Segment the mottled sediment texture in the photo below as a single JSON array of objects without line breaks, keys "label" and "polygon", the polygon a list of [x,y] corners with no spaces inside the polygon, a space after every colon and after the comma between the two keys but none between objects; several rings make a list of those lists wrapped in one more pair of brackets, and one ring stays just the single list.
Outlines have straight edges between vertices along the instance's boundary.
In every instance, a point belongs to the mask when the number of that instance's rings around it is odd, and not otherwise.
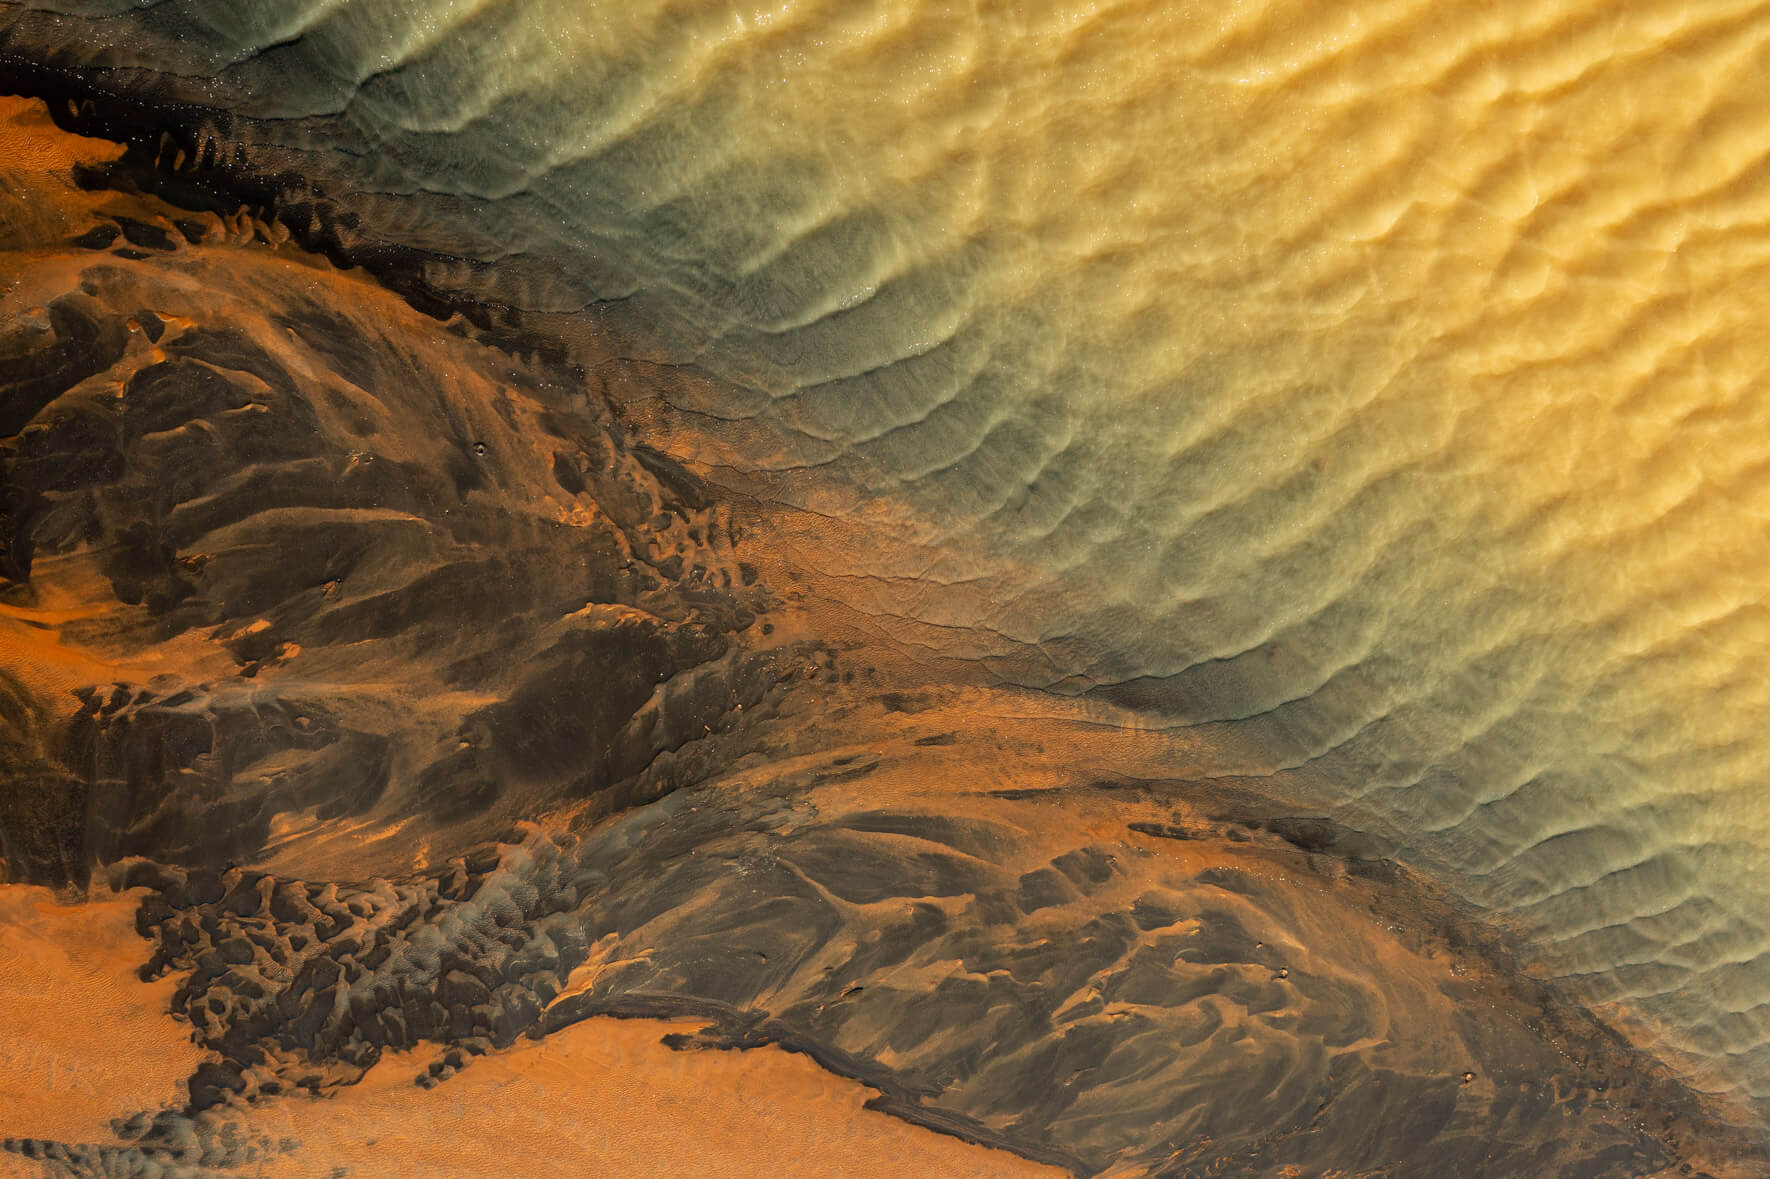
[{"label": "mottled sediment texture", "polygon": [[[13,703],[6,764],[7,859],[14,879],[56,884],[83,881],[86,865],[136,854],[216,864],[360,815],[419,815],[440,830],[506,821],[534,802],[668,780],[667,748],[766,688],[766,658],[738,656],[730,638],[755,620],[731,552],[732,514],[621,441],[581,395],[540,395],[545,380],[316,261],[248,245],[262,226],[169,216],[139,221],[106,198],[37,187],[11,193],[4,346],[16,359],[6,379],[5,521],[7,681]],[[16,241],[27,205],[71,202],[90,225]]]},{"label": "mottled sediment texture", "polygon": [[[140,918],[160,947],[148,971],[189,971],[173,1003],[219,1060],[191,1078],[189,1109],[224,1125],[230,1103],[352,1082],[384,1052],[438,1045],[417,1086],[444,1084],[478,1057],[597,1015],[702,1017],[705,1029],[672,1042],[682,1050],[785,1045],[881,1090],[880,1109],[1084,1174],[1128,1164],[1171,1175],[1297,1167],[1450,1173],[1642,1175],[1672,1168],[1686,1148],[1688,1105],[1667,1106],[1618,1041],[1555,1039],[1554,1017],[1495,980],[1479,945],[1462,942],[1451,914],[1382,862],[1345,862],[1254,831],[1233,842],[1221,824],[1172,822],[1171,807],[1113,799],[1101,789],[974,793],[954,788],[967,749],[955,756],[837,754],[676,793],[585,835],[536,830],[523,842],[471,854],[437,874],[339,888],[243,872],[184,875],[144,866],[124,871],[126,882],[157,887]],[[144,1127],[138,1147],[198,1149],[189,1121],[176,1114]]]},{"label": "mottled sediment texture", "polygon": [[1770,281],[1757,241],[1770,196],[1759,84],[1768,43],[1761,5],[1509,0],[1496,4],[1271,0],[1227,12],[1208,3],[981,3],[959,14],[905,0],[857,9],[847,0],[744,6],[537,0],[439,6],[370,0],[286,6],[41,0],[5,6],[0,51],[72,121],[134,128],[134,160],[188,193],[218,179],[314,247],[361,260],[430,306],[480,295],[587,347],[670,366],[595,370],[653,444],[761,497],[843,519],[854,539],[806,546],[819,592],[938,649],[990,657],[994,674],[1220,736],[1219,775],[1246,775],[1393,842],[1399,855],[1530,931],[1542,963],[1718,1093],[1770,1101],[1770,811],[1763,806],[1770,651],[1763,311]]},{"label": "mottled sediment texture", "polygon": [[[141,138],[144,114],[114,96],[58,115],[136,134],[133,156],[59,136],[30,103],[8,108],[1,306],[5,717],[0,829],[10,879],[78,887],[96,865],[116,886],[142,888],[143,977],[176,980],[170,1016],[205,1054],[176,1103],[120,1121],[107,1142],[11,1137],[10,1154],[81,1174],[304,1168],[301,1146],[270,1135],[282,1112],[402,1068],[423,1093],[604,1016],[692,1019],[666,1042],[678,1052],[783,1046],[878,1091],[873,1106],[918,1125],[1077,1173],[1762,1174],[1762,1127],[1605,1027],[1539,969],[1547,956],[1448,896],[1388,857],[1398,846],[1314,816],[1273,735],[1306,745],[1334,726],[1259,706],[1297,667],[1236,681],[1189,670],[1131,675],[1098,634],[1032,635],[990,614],[990,591],[943,567],[903,573],[928,543],[841,552],[855,536],[903,538],[835,484],[844,525],[734,495],[735,484],[827,506],[820,490],[778,481],[717,426],[675,440],[729,464],[712,483],[637,438],[670,449],[655,402],[690,404],[718,382],[615,359],[594,319],[564,346],[535,347],[558,302],[456,315],[446,295],[533,294],[523,261],[488,271],[428,255],[495,213],[476,199],[399,244],[345,236],[242,161],[206,187],[190,176],[205,160]],[[1595,995],[1684,935],[1616,922],[1600,897]],[[970,484],[935,462],[909,499],[988,517],[1001,466],[985,452]],[[813,421],[835,403],[803,396],[792,427],[899,438],[894,426]],[[1733,930],[1721,899],[1696,897],[1651,919]],[[296,247],[290,232],[374,267],[411,302]],[[1239,711],[1250,724],[1153,733],[1145,722]],[[1720,1044],[1752,1043],[1749,969]],[[1706,946],[1665,969],[1695,978],[1714,967]],[[1702,990],[1676,1034],[1716,1021]],[[251,183],[277,199],[258,216],[236,204]],[[916,447],[861,472],[902,477]],[[995,412],[967,391],[953,412]],[[159,185],[182,205],[123,190]],[[997,418],[982,440],[1020,434]],[[1098,625],[1126,621],[1109,598]]]}]

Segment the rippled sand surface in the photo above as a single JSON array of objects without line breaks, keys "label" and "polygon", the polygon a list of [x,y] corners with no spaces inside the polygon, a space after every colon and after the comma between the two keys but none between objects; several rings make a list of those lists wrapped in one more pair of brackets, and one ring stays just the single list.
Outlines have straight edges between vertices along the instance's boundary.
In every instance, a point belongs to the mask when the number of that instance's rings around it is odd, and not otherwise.
[{"label": "rippled sand surface", "polygon": [[[1309,804],[1390,841],[1396,854],[1526,933],[1535,971],[1558,979],[1715,1093],[1770,1102],[1770,744],[1761,730],[1770,696],[1770,387],[1767,376],[1770,13],[1755,4],[986,4],[377,3],[114,5],[57,2],[4,11],[0,49],[129,91],[234,112],[198,125],[209,146],[166,162],[190,176],[229,161],[311,201],[305,229],[347,244],[383,238],[436,251],[425,284],[502,298],[567,335],[654,445],[778,510],[759,526],[816,573],[817,592],[873,618],[880,633],[980,661],[1001,681],[1087,699],[1127,725],[1184,730],[1199,774]],[[842,518],[843,543],[808,535],[792,507]]]}]

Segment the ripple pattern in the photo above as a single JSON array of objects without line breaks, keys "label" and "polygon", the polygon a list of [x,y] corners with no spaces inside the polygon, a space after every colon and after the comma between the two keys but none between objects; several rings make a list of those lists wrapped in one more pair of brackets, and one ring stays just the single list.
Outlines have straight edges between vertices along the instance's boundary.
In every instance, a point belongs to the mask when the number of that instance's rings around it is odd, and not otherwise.
[{"label": "ripple pattern", "polygon": [[235,112],[212,129],[221,156],[303,175],[358,218],[361,230],[498,266],[465,275],[540,313],[594,307],[631,353],[713,375],[676,400],[670,444],[786,505],[850,517],[877,542],[821,555],[832,584],[867,612],[990,635],[1005,675],[1223,740],[1219,768],[1378,832],[1533,938],[1541,962],[1719,1091],[1770,1103],[1770,759],[1761,721],[1770,705],[1770,343],[1770,131],[1759,84],[1770,64],[1770,14],[1762,4],[1525,0],[1449,9],[1417,0],[1211,4],[789,0],[783,3],[341,0],[274,6],[1,2],[0,50],[98,72],[115,84]]}]

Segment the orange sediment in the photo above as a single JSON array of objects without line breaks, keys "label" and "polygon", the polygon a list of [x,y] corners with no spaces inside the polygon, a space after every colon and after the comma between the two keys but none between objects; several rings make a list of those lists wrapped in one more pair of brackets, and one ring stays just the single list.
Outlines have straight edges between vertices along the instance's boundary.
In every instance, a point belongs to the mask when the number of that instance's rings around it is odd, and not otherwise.
[{"label": "orange sediment", "polygon": [[700,1176],[733,1179],[799,1174],[866,1177],[882,1174],[964,1177],[1059,1176],[1061,1171],[933,1132],[862,1107],[873,1091],[823,1071],[809,1059],[777,1049],[677,1052],[660,1042],[670,1032],[692,1032],[699,1024],[648,1020],[596,1019],[472,1063],[463,1073],[430,1090],[415,1088],[413,1078],[435,1053],[434,1047],[385,1055],[359,1084],[326,1099],[292,1098],[262,1104],[253,1112],[251,1132],[300,1144],[267,1166],[266,1175],[327,1175],[340,1166],[357,1175],[495,1176],[499,1175]]},{"label": "orange sediment", "polygon": [[178,980],[170,976],[144,983],[136,973],[148,950],[132,928],[136,897],[124,895],[73,905],[59,903],[46,888],[0,885],[0,1138],[44,1138],[77,1143],[114,1138],[111,1121],[184,1101],[186,1079],[202,1058],[185,1025],[170,1016],[170,1001]]}]

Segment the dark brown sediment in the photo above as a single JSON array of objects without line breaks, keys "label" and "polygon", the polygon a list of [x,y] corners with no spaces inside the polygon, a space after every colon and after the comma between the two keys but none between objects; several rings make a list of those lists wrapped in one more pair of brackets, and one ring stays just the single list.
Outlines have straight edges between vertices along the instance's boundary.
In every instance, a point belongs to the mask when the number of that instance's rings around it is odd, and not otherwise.
[{"label": "dark brown sediment", "polygon": [[[581,384],[584,334],[572,331],[574,349],[560,338],[574,327],[595,329],[580,316],[564,317],[548,311],[547,300],[561,296],[581,302],[582,292],[566,290],[553,262],[525,259],[495,265],[466,251],[422,247],[400,237],[400,202],[394,195],[352,191],[342,173],[337,179],[342,191],[333,196],[322,182],[289,166],[300,154],[279,155],[263,127],[247,117],[156,90],[123,72],[68,63],[52,64],[30,54],[47,52],[55,37],[33,27],[33,14],[19,14],[16,25],[0,31],[0,90],[42,100],[50,117],[64,131],[117,144],[122,150],[81,164],[73,173],[80,188],[141,193],[188,213],[253,218],[260,241],[287,240],[343,269],[363,271],[428,316],[443,321],[458,318],[460,329],[502,350],[567,373]],[[241,132],[250,125],[264,137],[255,156]],[[596,360],[614,360],[613,354],[598,350]]]},{"label": "dark brown sediment", "polygon": [[[374,806],[395,772],[441,822],[468,821],[519,788],[552,798],[646,771],[663,728],[717,720],[715,713],[763,690],[767,658],[734,652],[730,637],[752,625],[766,587],[746,586],[731,554],[737,520],[658,458],[629,448],[604,405],[564,390],[562,373],[480,348],[464,324],[436,325],[358,278],[296,251],[261,249],[268,227],[252,219],[197,218],[122,194],[71,188],[20,192],[16,226],[30,201],[66,201],[83,227],[43,242],[12,242],[22,263],[8,292],[20,375],[11,386],[6,539],[14,651],[43,650],[13,663],[15,675],[44,675],[64,657],[120,663],[117,683],[86,684],[48,704],[21,686],[21,771],[71,785],[48,793],[25,781],[8,794],[30,836],[13,841],[15,873],[50,884],[80,883],[80,866],[140,852],[219,863],[262,846],[273,814],[294,809],[326,821]],[[188,809],[154,785],[186,775],[213,801]],[[56,811],[37,800],[84,791],[86,804]],[[122,236],[133,225],[155,227],[149,250]],[[665,680],[688,697],[647,703]],[[654,718],[647,707],[682,708],[682,717]],[[590,699],[592,715],[556,718]],[[442,699],[434,724],[414,723]]]},{"label": "dark brown sediment", "polygon": [[179,979],[173,1010],[208,1054],[175,1107],[144,1112],[108,1144],[11,1143],[95,1171],[158,1163],[242,1167],[233,1132],[268,1104],[346,1088],[386,1060],[429,1059],[413,1080],[430,1086],[593,1016],[691,1017],[705,1030],[671,1039],[676,1050],[782,1045],[877,1090],[877,1107],[930,1128],[1081,1172],[1268,1173],[1283,1167],[1418,1174],[1761,1174],[1759,1128],[1731,1120],[1522,967],[1517,946],[1358,836],[1271,800],[1190,778],[1183,739],[1117,727],[1117,715],[1000,687],[957,650],[907,648],[794,580],[819,531],[724,494],[627,435],[621,412],[500,310],[470,322],[420,290],[407,301],[286,243],[275,219],[226,209],[233,178],[169,205],[143,130],[124,154],[61,136],[31,104],[13,104],[4,216],[6,380],[4,641],[9,774],[0,813],[11,877],[78,889],[94,867],[150,891],[137,920],[155,955],[144,972]]}]

